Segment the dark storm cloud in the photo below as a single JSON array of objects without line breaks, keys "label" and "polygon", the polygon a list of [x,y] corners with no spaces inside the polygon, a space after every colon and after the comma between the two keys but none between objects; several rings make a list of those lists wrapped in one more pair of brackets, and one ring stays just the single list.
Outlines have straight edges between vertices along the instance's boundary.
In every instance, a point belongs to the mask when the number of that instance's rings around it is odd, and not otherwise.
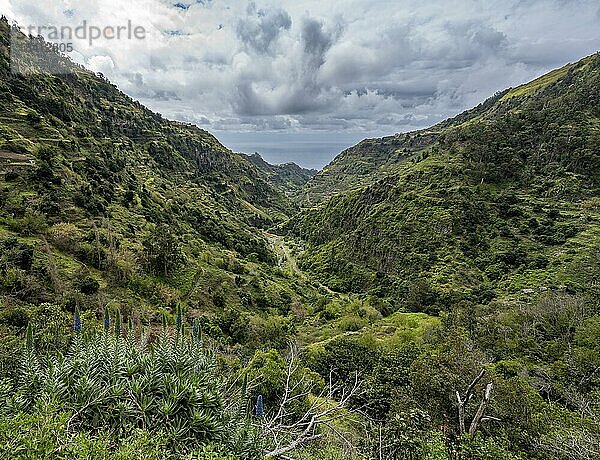
[{"label": "dark storm cloud", "polygon": [[[531,0],[527,2],[509,2],[505,5],[496,4],[493,8],[467,8],[459,2],[431,2],[432,7],[421,4],[412,10],[401,2],[385,13],[363,5],[374,17],[369,20],[357,17],[350,19],[344,15],[323,17],[306,15],[297,19],[292,12],[296,28],[286,29],[286,47],[271,54],[277,60],[276,73],[272,62],[253,61],[254,68],[265,70],[242,74],[237,78],[235,110],[243,117],[261,117],[260,127],[264,127],[264,117],[290,116],[294,127],[316,129],[338,127],[366,130],[368,126],[424,127],[478,103],[499,90],[522,83],[555,67],[595,51],[600,43],[600,29],[594,27],[585,11],[593,4],[582,0],[577,7],[559,0]],[[596,15],[597,8],[594,4],[590,14]]]},{"label": "dark storm cloud", "polygon": [[318,73],[325,61],[328,50],[334,45],[341,35],[342,29],[341,25],[334,25],[327,27],[324,22],[311,18],[304,18],[302,25],[301,40],[303,52],[300,71],[293,90],[282,102],[278,109],[279,114],[300,114],[312,111],[321,111],[335,103],[327,93],[328,87],[318,80]]},{"label": "dark storm cloud", "polygon": [[270,10],[257,9],[255,3],[249,3],[246,17],[240,20],[237,25],[236,30],[237,35],[243,44],[260,54],[270,54],[274,52],[273,47],[282,31],[290,30],[292,23],[290,15],[284,10],[279,8]]},{"label": "dark storm cloud", "polygon": [[235,88],[235,99],[231,102],[235,109],[236,113],[243,117],[248,116],[271,115],[276,114],[268,106],[253,87],[252,81],[241,76],[236,83]]},{"label": "dark storm cloud", "polygon": [[301,39],[304,51],[309,58],[308,63],[316,69],[320,67],[325,61],[325,54],[335,42],[341,33],[341,27],[339,26],[330,30],[325,30],[324,22],[311,18],[305,18],[302,25]]},{"label": "dark storm cloud", "polygon": [[[295,115],[327,111],[335,101],[328,92],[328,85],[318,81],[318,74],[326,59],[326,53],[337,41],[341,35],[343,28],[340,24],[329,25],[322,21],[308,17],[302,19],[299,43],[301,47],[297,54],[297,62],[292,61],[284,70],[288,73],[278,75],[287,82],[285,91],[267,97],[259,88],[253,74],[243,74],[238,77],[235,87],[236,98],[234,104],[240,116]],[[289,49],[284,47],[280,48],[268,47],[271,55],[278,54],[280,58],[285,60]],[[269,58],[266,62],[258,60],[254,61],[256,68],[268,68],[274,64]],[[265,54],[264,49],[254,47],[257,54]],[[270,13],[265,13],[265,18]],[[260,126],[265,126],[261,121]]]}]

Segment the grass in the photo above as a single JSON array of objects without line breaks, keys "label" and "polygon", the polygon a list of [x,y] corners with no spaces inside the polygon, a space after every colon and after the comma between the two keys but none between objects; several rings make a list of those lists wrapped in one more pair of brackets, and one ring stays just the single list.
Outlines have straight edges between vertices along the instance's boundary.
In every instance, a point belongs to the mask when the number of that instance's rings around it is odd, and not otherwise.
[{"label": "grass", "polygon": [[500,99],[500,102],[508,100],[515,97],[526,95],[530,95],[537,91],[543,89],[566,75],[576,65],[572,64],[569,64],[559,69],[557,69],[534,80],[511,90]]},{"label": "grass", "polygon": [[376,339],[385,346],[392,346],[397,343],[406,343],[407,341],[422,342],[425,334],[430,330],[439,326],[441,322],[439,318],[422,313],[413,313],[397,312],[377,323],[371,330]]}]

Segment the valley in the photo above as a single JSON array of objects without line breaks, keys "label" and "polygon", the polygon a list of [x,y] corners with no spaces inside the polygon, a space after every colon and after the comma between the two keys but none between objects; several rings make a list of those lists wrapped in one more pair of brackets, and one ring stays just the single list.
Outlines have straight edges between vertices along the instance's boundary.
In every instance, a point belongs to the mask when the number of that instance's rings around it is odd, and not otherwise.
[{"label": "valley", "polygon": [[11,24],[0,21],[0,419],[0,458],[245,460],[262,459],[592,460],[600,457],[600,59],[597,53],[524,85],[498,93],[480,105],[428,129],[361,141],[319,172],[292,164],[270,165],[259,156],[230,152],[211,133],[190,124],[167,120],[118,90],[111,82],[57,54],[51,58],[73,71],[64,75],[11,73],[9,54]]}]

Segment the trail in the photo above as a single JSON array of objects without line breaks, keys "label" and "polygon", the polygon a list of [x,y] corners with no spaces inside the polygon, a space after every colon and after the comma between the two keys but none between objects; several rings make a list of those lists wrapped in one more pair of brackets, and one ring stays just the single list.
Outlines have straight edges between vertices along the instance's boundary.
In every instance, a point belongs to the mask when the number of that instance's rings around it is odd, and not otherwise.
[{"label": "trail", "polygon": [[269,242],[273,251],[277,254],[279,267],[282,268],[287,264],[296,275],[304,280],[308,279],[307,275],[299,269],[296,259],[292,254],[283,237],[267,232],[263,232]]},{"label": "trail", "polygon": [[311,284],[316,284],[328,293],[334,295],[340,295],[340,293],[335,292],[325,285],[312,278],[311,278],[298,267],[297,261],[292,252],[286,243],[284,237],[270,233],[265,231],[264,234],[270,244],[272,249],[278,255],[278,267],[283,268],[286,266],[290,268],[294,274],[298,276],[302,280]]}]

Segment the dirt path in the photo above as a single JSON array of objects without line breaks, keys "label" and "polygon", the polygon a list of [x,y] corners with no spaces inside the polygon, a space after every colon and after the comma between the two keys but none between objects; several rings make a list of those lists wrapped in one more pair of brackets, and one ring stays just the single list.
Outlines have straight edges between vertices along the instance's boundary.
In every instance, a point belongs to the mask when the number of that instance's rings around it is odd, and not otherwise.
[{"label": "dirt path", "polygon": [[269,242],[273,251],[278,255],[278,264],[280,268],[284,268],[286,263],[296,275],[303,279],[307,279],[307,277],[298,267],[296,259],[292,254],[283,237],[271,233],[265,232],[265,236]]},{"label": "dirt path", "polygon": [[263,232],[269,242],[273,251],[278,255],[278,264],[280,268],[289,267],[295,275],[296,275],[302,280],[309,283],[316,283],[324,290],[328,293],[334,295],[339,295],[339,293],[333,291],[327,286],[322,284],[316,280],[312,279],[298,267],[297,261],[285,241],[284,237],[267,232]]}]

